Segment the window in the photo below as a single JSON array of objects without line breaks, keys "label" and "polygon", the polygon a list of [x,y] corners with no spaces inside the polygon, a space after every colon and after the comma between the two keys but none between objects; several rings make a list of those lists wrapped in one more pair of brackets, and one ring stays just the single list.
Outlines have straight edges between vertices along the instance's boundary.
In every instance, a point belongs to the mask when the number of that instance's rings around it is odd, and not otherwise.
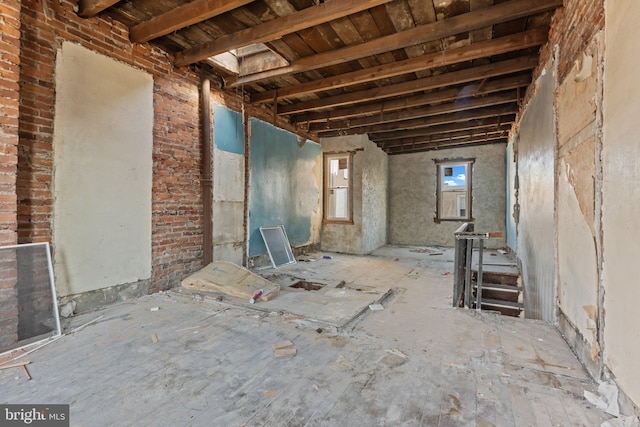
[{"label": "window", "polygon": [[324,218],[325,222],[352,222],[351,191],[351,175],[352,155],[348,153],[346,154],[325,154],[324,163]]},{"label": "window", "polygon": [[445,220],[472,220],[472,212],[471,208],[472,194],[471,177],[472,179],[472,166],[475,160],[456,160],[454,161],[436,161],[437,169],[437,204],[435,221],[438,222]]}]

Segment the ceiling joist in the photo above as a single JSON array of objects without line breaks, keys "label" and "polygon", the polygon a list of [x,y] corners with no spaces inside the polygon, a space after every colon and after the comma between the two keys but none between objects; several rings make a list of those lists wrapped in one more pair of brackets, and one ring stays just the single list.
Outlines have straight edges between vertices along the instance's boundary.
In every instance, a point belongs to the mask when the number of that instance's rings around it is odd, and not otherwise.
[{"label": "ceiling joist", "polygon": [[497,130],[504,126],[508,126],[508,129],[514,123],[515,115],[508,115],[492,118],[477,119],[464,122],[457,122],[446,124],[429,126],[421,128],[417,128],[405,131],[385,131],[374,133],[369,133],[369,139],[375,142],[380,142],[398,139],[423,138],[423,137],[462,131],[468,131],[483,132],[493,129]]},{"label": "ceiling joist", "polygon": [[527,31],[454,49],[437,52],[418,57],[343,74],[271,91],[266,91],[252,96],[251,101],[255,103],[270,102],[274,100],[291,97],[373,81],[426,70],[439,67],[519,50],[544,44],[547,40],[548,28],[542,27]]},{"label": "ceiling joist", "polygon": [[451,85],[456,85],[532,69],[538,64],[537,56],[531,55],[462,70],[386,86],[303,102],[277,107],[277,114],[289,114],[354,104],[397,96],[416,93],[416,92],[440,88]]},{"label": "ceiling joist", "polygon": [[230,34],[222,36],[212,41],[177,53],[174,63],[177,67],[185,66],[208,58],[215,55],[255,43],[262,43],[274,40],[289,34],[324,23],[386,3],[392,0],[331,0],[271,21]]},{"label": "ceiling joist", "polygon": [[562,6],[562,0],[511,0],[485,9],[470,12],[432,23],[412,28],[408,30],[377,38],[370,41],[306,57],[292,62],[289,66],[236,78],[231,78],[226,81],[226,87],[233,87],[287,74],[298,73],[326,67],[387,52],[390,46],[397,49],[437,40],[458,34],[525,17],[553,9]]},{"label": "ceiling joist", "polygon": [[116,4],[120,0],[79,0],[79,11],[78,15],[85,18],[89,18],[95,16],[101,12],[112,6]]},{"label": "ceiling joist", "polygon": [[154,17],[149,20],[136,25],[130,28],[130,40],[135,43],[142,43],[162,36],[185,27],[201,22],[243,6],[252,2],[254,0],[194,0],[194,1],[173,9],[168,12]]},{"label": "ceiling joist", "polygon": [[509,138],[503,137],[490,137],[488,138],[480,138],[469,140],[445,142],[428,143],[403,146],[386,150],[384,151],[391,155],[398,154],[406,154],[444,149],[448,149],[461,147],[476,146],[499,143],[507,143]]},{"label": "ceiling joist", "polygon": [[469,84],[461,88],[444,89],[426,94],[381,101],[377,103],[351,107],[340,108],[328,111],[311,112],[291,117],[291,121],[299,125],[308,125],[315,122],[323,122],[329,120],[335,120],[366,115],[387,113],[393,111],[443,102],[447,102],[466,97],[479,96],[527,86],[531,80],[530,75],[518,75],[497,80]]},{"label": "ceiling joist", "polygon": [[338,130],[324,131],[317,132],[320,137],[329,137],[349,135],[354,135],[395,130],[407,130],[416,128],[433,126],[443,124],[461,122],[477,119],[505,115],[516,114],[518,110],[517,104],[507,104],[507,105],[464,111],[424,118],[405,120],[362,127]]},{"label": "ceiling joist", "polygon": [[325,123],[318,123],[312,124],[309,128],[309,132],[314,132],[330,130],[347,129],[372,125],[432,116],[457,112],[510,103],[517,102],[518,98],[516,91],[511,91],[506,93],[474,99],[467,99],[449,103],[417,109],[401,110],[396,112],[379,114],[368,117],[359,118],[350,120],[328,121]]}]

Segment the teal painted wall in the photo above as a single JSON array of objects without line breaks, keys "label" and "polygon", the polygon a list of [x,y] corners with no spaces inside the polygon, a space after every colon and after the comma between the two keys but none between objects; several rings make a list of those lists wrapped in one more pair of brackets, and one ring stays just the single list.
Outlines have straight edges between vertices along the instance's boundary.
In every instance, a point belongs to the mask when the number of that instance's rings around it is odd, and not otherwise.
[{"label": "teal painted wall", "polygon": [[259,228],[263,226],[284,225],[291,245],[295,246],[308,243],[311,239],[312,217],[319,208],[320,190],[317,185],[314,170],[321,154],[321,146],[308,140],[303,147],[299,147],[296,135],[280,129],[252,117],[250,121],[250,152],[249,156],[250,166],[249,213],[249,256],[255,256],[267,253]]},{"label": "teal painted wall", "polygon": [[244,128],[242,122],[242,117],[240,113],[230,110],[223,106],[214,104],[214,143],[216,147],[222,150],[238,154],[244,154]]}]

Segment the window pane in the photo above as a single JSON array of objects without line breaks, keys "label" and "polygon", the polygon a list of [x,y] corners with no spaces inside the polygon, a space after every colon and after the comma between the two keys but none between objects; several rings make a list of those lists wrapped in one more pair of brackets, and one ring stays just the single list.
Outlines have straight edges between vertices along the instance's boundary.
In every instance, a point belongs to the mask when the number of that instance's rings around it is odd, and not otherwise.
[{"label": "window pane", "polygon": [[443,219],[467,219],[468,217],[468,175],[469,165],[465,163],[460,164],[448,164],[439,166],[440,192],[440,208],[439,217]]},{"label": "window pane", "polygon": [[326,157],[326,161],[325,216],[327,220],[339,220],[350,221],[350,195],[349,184],[349,155],[331,155]]}]

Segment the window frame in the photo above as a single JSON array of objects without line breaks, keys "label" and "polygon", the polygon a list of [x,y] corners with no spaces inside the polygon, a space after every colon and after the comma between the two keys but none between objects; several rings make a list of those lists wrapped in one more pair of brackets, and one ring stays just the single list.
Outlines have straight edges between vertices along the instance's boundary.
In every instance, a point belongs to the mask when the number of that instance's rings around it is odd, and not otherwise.
[{"label": "window frame", "polygon": [[[473,192],[473,185],[472,181],[473,171],[473,166],[475,162],[475,158],[465,158],[463,159],[450,159],[434,160],[436,164],[436,214],[433,222],[439,223],[445,221],[457,221],[459,222],[474,221],[472,208]],[[465,183],[466,193],[466,215],[463,217],[442,217],[443,206],[442,205],[443,201],[442,192],[443,194],[444,170],[445,167],[453,167],[456,166],[466,166]]]},{"label": "window frame", "polygon": [[[324,153],[323,157],[323,223],[332,224],[353,224],[353,152],[336,152],[334,153]],[[330,171],[329,162],[333,159],[340,159],[342,158],[346,158],[348,175],[347,179],[348,183],[347,188],[347,200],[348,206],[347,210],[348,218],[328,218],[329,200],[329,177]]]}]

